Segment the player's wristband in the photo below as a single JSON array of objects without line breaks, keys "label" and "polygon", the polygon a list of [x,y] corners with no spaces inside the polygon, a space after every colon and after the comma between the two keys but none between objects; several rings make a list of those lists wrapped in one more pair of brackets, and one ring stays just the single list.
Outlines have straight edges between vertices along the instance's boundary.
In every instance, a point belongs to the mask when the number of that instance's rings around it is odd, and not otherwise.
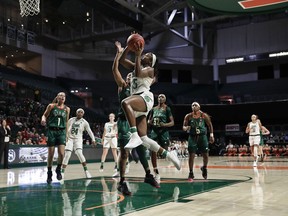
[{"label": "player's wristband", "polygon": [[214,137],[214,134],[212,133],[210,133],[210,137]]}]

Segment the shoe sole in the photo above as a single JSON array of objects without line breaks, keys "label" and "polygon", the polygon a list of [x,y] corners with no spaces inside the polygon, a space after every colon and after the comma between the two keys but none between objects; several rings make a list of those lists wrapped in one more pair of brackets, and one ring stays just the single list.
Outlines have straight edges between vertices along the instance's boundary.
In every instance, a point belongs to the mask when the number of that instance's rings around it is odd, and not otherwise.
[{"label": "shoe sole", "polygon": [[202,177],[206,180],[208,176],[209,175],[203,175],[203,167],[200,168],[200,169],[202,173]]},{"label": "shoe sole", "polygon": [[159,184],[157,185],[152,184],[149,182],[144,181],[144,183],[148,184],[155,188],[160,188],[160,185]]},{"label": "shoe sole", "polygon": [[188,182],[193,182],[193,179],[192,178],[188,178]]},{"label": "shoe sole", "polygon": [[127,146],[126,144],[124,148],[127,149],[132,149],[137,147],[141,145],[142,144],[144,143],[141,141],[140,141],[135,145],[129,144],[128,142]]},{"label": "shoe sole", "polygon": [[173,153],[175,157],[173,159],[173,155],[172,157],[170,157],[171,162],[173,163],[177,170],[181,170],[181,163],[177,156],[172,152],[171,153],[172,155]]},{"label": "shoe sole", "polygon": [[57,180],[60,180],[58,181],[62,180],[62,175],[61,174],[56,176]]},{"label": "shoe sole", "polygon": [[118,186],[117,190],[125,196],[130,196],[133,194],[129,191],[127,192],[123,192],[120,186],[119,188]]}]

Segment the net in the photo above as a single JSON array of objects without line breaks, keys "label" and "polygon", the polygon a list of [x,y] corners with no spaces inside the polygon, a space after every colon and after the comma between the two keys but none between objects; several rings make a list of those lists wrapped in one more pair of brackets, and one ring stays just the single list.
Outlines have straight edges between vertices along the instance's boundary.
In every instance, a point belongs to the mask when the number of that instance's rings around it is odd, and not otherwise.
[{"label": "net", "polygon": [[40,11],[40,0],[19,0],[20,6],[20,12],[21,10],[20,14],[23,18],[23,16],[27,16],[31,15],[29,16],[37,15]]}]

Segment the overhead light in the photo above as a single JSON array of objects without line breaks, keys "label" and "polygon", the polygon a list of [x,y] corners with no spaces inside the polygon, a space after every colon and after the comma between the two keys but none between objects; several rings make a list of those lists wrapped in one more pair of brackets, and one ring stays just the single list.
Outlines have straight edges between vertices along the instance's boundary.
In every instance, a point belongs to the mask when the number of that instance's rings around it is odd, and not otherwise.
[{"label": "overhead light", "polygon": [[234,58],[229,58],[225,60],[227,64],[228,63],[242,62],[244,61],[244,57],[238,57]]},{"label": "overhead light", "polygon": [[269,54],[269,58],[278,57],[284,56],[288,56],[288,52],[287,51],[285,52],[271,53]]},{"label": "overhead light", "polygon": [[90,14],[89,13],[88,11],[86,14],[86,15],[88,18]]}]

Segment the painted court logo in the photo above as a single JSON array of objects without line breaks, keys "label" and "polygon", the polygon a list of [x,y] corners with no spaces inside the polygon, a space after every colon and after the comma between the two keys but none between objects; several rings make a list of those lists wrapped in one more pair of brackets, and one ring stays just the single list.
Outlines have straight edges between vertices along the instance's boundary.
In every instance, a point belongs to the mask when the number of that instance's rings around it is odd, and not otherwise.
[{"label": "painted court logo", "polygon": [[247,14],[266,13],[270,13],[283,10],[288,9],[288,0],[188,0],[188,2],[192,5],[201,9],[210,11],[211,12],[226,14]]}]

